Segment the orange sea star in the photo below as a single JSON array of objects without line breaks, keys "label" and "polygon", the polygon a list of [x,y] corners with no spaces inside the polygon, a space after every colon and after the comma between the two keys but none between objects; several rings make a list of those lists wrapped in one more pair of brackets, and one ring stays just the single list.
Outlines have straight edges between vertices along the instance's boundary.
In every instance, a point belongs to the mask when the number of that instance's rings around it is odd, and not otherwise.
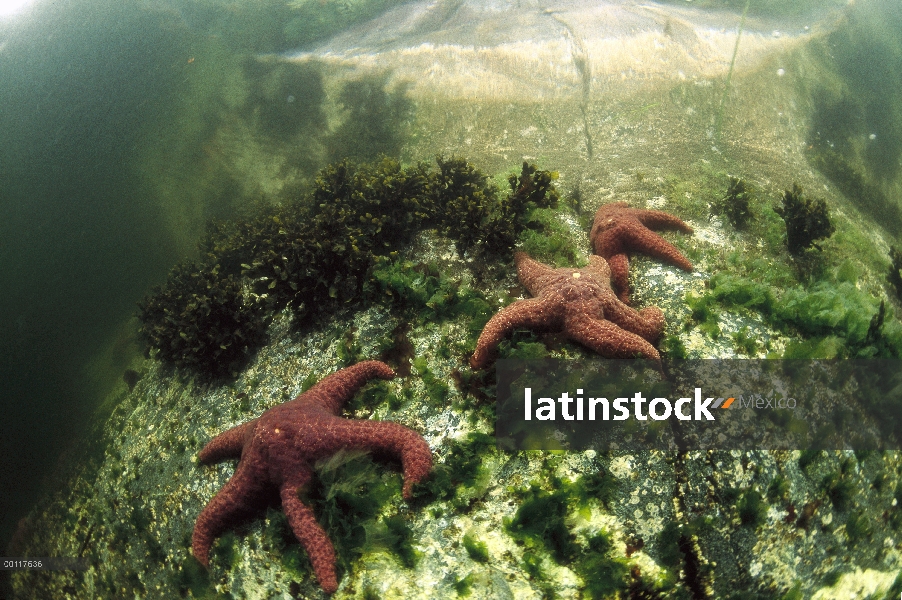
[{"label": "orange sea star", "polygon": [[677,217],[661,211],[631,208],[624,202],[616,202],[601,206],[595,215],[590,237],[594,253],[606,259],[610,267],[613,281],[622,302],[629,303],[628,271],[629,267],[628,251],[639,251],[667,261],[684,270],[691,271],[693,267],[690,261],[674,246],[650,229],[674,229],[689,233],[693,231],[690,226]]},{"label": "orange sea star", "polygon": [[235,473],[199,515],[193,532],[192,547],[195,557],[207,567],[209,563],[209,552],[215,538],[234,525],[248,518],[266,506],[275,492],[280,495],[283,509],[294,533],[308,554],[320,585],[325,592],[332,593],[337,589],[334,547],[310,507],[303,503],[298,492],[312,479],[314,463],[343,449],[362,449],[399,457],[403,467],[403,496],[409,500],[412,486],[428,474],[432,466],[431,450],[421,435],[413,430],[393,422],[346,419],[338,416],[341,406],[372,378],[391,379],[395,374],[388,365],[378,361],[365,361],[333,373],[293,400],[267,410],[258,418],[228,430],[212,439],[199,453],[200,462],[207,464],[240,457]]},{"label": "orange sea star", "polygon": [[610,270],[604,258],[592,255],[588,266],[580,269],[568,268],[555,269],[534,260],[521,251],[515,254],[519,280],[535,298],[516,301],[503,309],[489,320],[479,338],[469,365],[475,369],[484,367],[490,362],[497,346],[506,335],[516,328],[526,328],[538,331],[561,331],[569,338],[608,358],[631,358],[638,355],[657,360],[661,359],[659,353],[650,342],[657,340],[663,330],[664,320],[663,313],[656,307],[648,307],[637,311],[618,300],[610,286]]}]

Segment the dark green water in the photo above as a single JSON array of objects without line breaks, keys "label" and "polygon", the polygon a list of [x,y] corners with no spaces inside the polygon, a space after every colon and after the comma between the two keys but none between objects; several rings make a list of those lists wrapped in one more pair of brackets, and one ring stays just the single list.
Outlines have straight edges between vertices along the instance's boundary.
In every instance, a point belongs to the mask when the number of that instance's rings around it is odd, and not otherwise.
[{"label": "dark green water", "polygon": [[0,200],[0,435],[0,548],[5,546],[18,520],[35,500],[41,482],[87,422],[110,381],[86,376],[86,362],[108,341],[119,323],[134,311],[134,304],[151,282],[164,278],[168,262],[174,259],[154,208],[136,185],[128,165],[135,151],[135,136],[147,121],[160,118],[176,85],[166,66],[179,43],[179,32],[154,15],[144,13],[128,3],[67,2],[4,21],[0,36]]}]

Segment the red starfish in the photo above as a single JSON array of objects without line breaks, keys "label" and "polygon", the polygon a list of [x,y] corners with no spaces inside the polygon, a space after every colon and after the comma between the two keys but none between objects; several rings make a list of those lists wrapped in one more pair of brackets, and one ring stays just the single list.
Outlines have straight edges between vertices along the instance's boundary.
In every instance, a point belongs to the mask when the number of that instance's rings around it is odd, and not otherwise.
[{"label": "red starfish", "polygon": [[232,526],[267,505],[274,492],[279,491],[283,509],[296,536],[309,555],[314,571],[323,590],[332,594],[337,588],[334,548],[310,508],[301,501],[298,493],[311,479],[315,462],[342,449],[364,449],[401,457],[404,477],[403,497],[410,499],[412,486],[428,474],[432,466],[432,455],[427,443],[417,432],[394,422],[344,419],[338,416],[341,406],[372,378],[392,379],[395,375],[390,367],[380,361],[365,361],[333,373],[293,400],[267,410],[258,418],[228,430],[212,439],[198,454],[201,463],[209,464],[241,456],[233,477],[200,513],[193,532],[192,547],[195,557],[205,566],[209,566],[209,552],[215,538]]},{"label": "red starfish", "polygon": [[693,267],[690,261],[674,246],[649,229],[674,229],[692,234],[692,228],[680,219],[662,211],[631,208],[624,202],[616,202],[601,206],[595,215],[590,235],[594,253],[600,255],[608,261],[615,285],[618,290],[621,301],[629,304],[629,292],[628,275],[629,261],[626,251],[639,251],[667,261],[686,271],[691,271]]},{"label": "red starfish", "polygon": [[479,338],[470,364],[473,369],[480,369],[489,363],[498,344],[510,331],[521,327],[541,331],[561,331],[569,338],[608,358],[631,358],[639,354],[659,361],[660,355],[650,342],[656,340],[662,332],[664,323],[663,313],[656,307],[650,307],[637,311],[619,301],[610,287],[610,270],[605,259],[599,256],[590,256],[589,265],[581,269],[567,268],[555,269],[534,260],[521,251],[515,254],[519,280],[535,298],[516,301],[503,309],[489,320]]}]

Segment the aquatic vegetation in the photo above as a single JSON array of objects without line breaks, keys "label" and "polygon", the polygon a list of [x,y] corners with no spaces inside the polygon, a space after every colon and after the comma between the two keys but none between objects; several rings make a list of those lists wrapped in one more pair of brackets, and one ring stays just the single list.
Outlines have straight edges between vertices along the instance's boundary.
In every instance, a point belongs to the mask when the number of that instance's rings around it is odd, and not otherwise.
[{"label": "aquatic vegetation", "polygon": [[858,510],[848,516],[846,523],[846,533],[852,543],[855,543],[865,538],[871,537],[873,530],[871,523],[871,518],[863,511]]},{"label": "aquatic vegetation", "polygon": [[[784,358],[893,357],[902,356],[902,326],[885,303],[855,285],[849,279],[854,279],[854,268],[848,273],[850,265],[841,265],[825,278],[808,286],[797,285],[784,290],[749,278],[721,273],[714,275],[709,282],[709,289],[703,294],[687,294],[686,301],[699,328],[713,337],[720,336],[718,313],[721,307],[741,307],[758,311],[770,325],[787,332],[807,335],[808,339],[790,341],[784,353]],[[752,345],[748,335],[738,332],[733,339],[743,351],[750,349]]]},{"label": "aquatic vegetation", "polygon": [[425,357],[421,356],[415,358],[412,366],[425,385],[428,398],[437,405],[444,405],[447,398],[450,392],[450,386],[442,379],[435,376],[428,366],[428,362]]},{"label": "aquatic vegetation", "polygon": [[552,476],[549,481],[552,492],[535,483],[518,492],[521,502],[515,516],[505,520],[505,530],[521,545],[527,549],[523,556],[525,570],[532,576],[533,584],[546,593],[551,593],[541,553],[547,552],[556,563],[568,566],[581,577],[584,597],[603,599],[631,590],[639,597],[658,598],[673,588],[676,579],[658,578],[653,581],[643,577],[638,567],[619,554],[609,532],[601,529],[583,537],[575,535],[570,529],[568,515],[573,510],[584,511],[588,504],[598,503],[605,507],[616,495],[617,478],[599,470],[585,475],[572,482],[564,481]]},{"label": "aquatic vegetation", "polygon": [[659,345],[659,349],[663,354],[665,358],[672,360],[681,360],[689,358],[688,350],[682,340],[678,335],[668,335],[663,338]]},{"label": "aquatic vegetation", "polygon": [[748,527],[756,528],[763,524],[766,520],[767,506],[763,501],[762,495],[756,489],[750,489],[743,491],[736,505],[737,510],[741,524]]},{"label": "aquatic vegetation", "polygon": [[421,554],[412,546],[413,534],[413,530],[405,518],[401,514],[396,514],[385,518],[381,521],[385,529],[380,542],[396,556],[404,567],[409,568],[414,568]]},{"label": "aquatic vegetation", "polygon": [[579,547],[565,522],[568,508],[569,495],[565,489],[559,489],[553,492],[548,492],[536,486],[531,486],[523,495],[522,501],[514,517],[507,522],[505,528],[514,538],[523,542],[545,548],[559,564],[567,564],[577,556]]},{"label": "aquatic vegetation", "polygon": [[789,482],[786,478],[779,474],[777,474],[772,480],[767,489],[766,495],[769,502],[776,502],[787,499],[789,494],[790,488]]},{"label": "aquatic vegetation", "polygon": [[858,487],[849,477],[845,470],[837,472],[832,472],[823,477],[821,484],[821,489],[825,491],[833,507],[837,510],[843,512],[848,510],[851,506],[854,498],[858,491]]},{"label": "aquatic vegetation", "polygon": [[748,356],[755,356],[758,348],[758,343],[757,336],[752,332],[748,326],[744,326],[737,332],[732,335],[733,342],[737,351]]},{"label": "aquatic vegetation", "polygon": [[797,255],[811,247],[819,248],[816,241],[831,236],[835,229],[830,220],[829,211],[823,199],[812,199],[803,197],[801,188],[793,183],[793,188],[784,192],[782,207],[773,208],[786,222],[787,246],[790,253]]},{"label": "aquatic vegetation", "polygon": [[528,213],[525,219],[527,228],[519,235],[520,246],[525,253],[539,260],[556,267],[573,266],[581,267],[587,265],[584,253],[580,251],[576,242],[573,238],[574,231],[561,220],[562,215],[575,216],[570,210],[536,208]]},{"label": "aquatic vegetation", "polygon": [[474,317],[478,314],[483,314],[488,308],[487,300],[480,292],[453,279],[435,263],[414,263],[410,261],[377,260],[363,292],[370,298],[376,301],[390,301],[395,308],[404,310],[408,313],[409,321],[418,322],[442,320],[463,314]]},{"label": "aquatic vegetation", "polygon": [[459,596],[464,597],[468,596],[472,592],[472,587],[475,583],[475,578],[473,574],[469,573],[464,577],[454,582],[452,586]]},{"label": "aquatic vegetation", "polygon": [[775,291],[769,286],[750,279],[724,273],[718,273],[711,277],[709,284],[712,298],[724,304],[758,310],[767,315],[773,313],[775,306]]},{"label": "aquatic vegetation", "polygon": [[487,545],[477,539],[471,534],[466,534],[463,539],[463,546],[472,560],[482,563],[487,563],[489,560],[489,555]]},{"label": "aquatic vegetation", "polygon": [[438,227],[440,232],[454,240],[459,253],[483,257],[509,252],[526,226],[525,217],[532,208],[553,208],[557,206],[559,197],[553,183],[558,173],[537,170],[535,166],[523,163],[520,175],[511,174],[508,179],[510,191],[502,200],[495,185],[485,176],[461,158],[446,158],[438,157],[439,171],[432,180],[430,195],[438,211]]},{"label": "aquatic vegetation", "polygon": [[436,206],[444,207],[446,218],[439,221],[439,231],[454,240],[459,254],[476,251],[481,244],[495,243],[485,239],[478,233],[486,223],[495,221],[500,218],[497,189],[488,177],[461,158],[438,158],[439,171],[432,183],[431,195]]},{"label": "aquatic vegetation", "polygon": [[751,202],[754,192],[750,185],[743,179],[730,176],[729,188],[724,196],[712,202],[712,208],[716,214],[724,215],[734,228],[743,229],[752,217],[751,208]]},{"label": "aquatic vegetation", "polygon": [[214,378],[233,375],[242,368],[257,347],[264,341],[267,322],[261,302],[245,293],[238,278],[220,273],[218,265],[206,270],[195,263],[183,262],[172,269],[166,288],[156,288],[154,293],[139,304],[139,317],[142,322],[140,334],[151,347],[155,348],[160,359],[181,368],[187,368]]},{"label": "aquatic vegetation", "polygon": [[482,463],[485,453],[491,448],[495,447],[495,437],[487,434],[472,431],[465,439],[449,441],[437,451],[438,456],[443,456],[444,461],[437,461],[430,476],[418,488],[414,494],[417,501],[429,504],[441,500],[455,500],[458,495],[472,495],[472,492],[483,486],[482,478],[484,471]]},{"label": "aquatic vegetation", "polygon": [[614,558],[610,556],[613,546],[610,536],[603,532],[591,537],[588,541],[588,547],[577,562],[576,569],[584,581],[585,587],[585,596],[594,600],[603,600],[626,590],[630,570],[627,560],[620,558]]},{"label": "aquatic vegetation", "polygon": [[719,325],[716,297],[710,293],[700,295],[692,293],[686,295],[686,303],[690,310],[693,321],[697,323],[700,330],[715,339],[721,335],[721,329]]},{"label": "aquatic vegetation", "polygon": [[508,253],[526,227],[526,215],[534,209],[556,206],[558,196],[553,184],[556,175],[524,163],[520,175],[510,175],[511,192],[503,198],[484,174],[461,158],[439,159],[437,173],[422,163],[404,168],[396,160],[385,158],[375,163],[358,165],[347,160],[325,167],[317,178],[313,190],[305,197],[283,205],[261,207],[255,214],[241,220],[213,223],[201,245],[202,261],[182,264],[172,271],[166,284],[138,305],[143,337],[163,361],[209,376],[233,376],[262,341],[268,316],[289,306],[300,320],[331,312],[367,297],[372,285],[406,305],[423,307],[437,318],[454,313],[471,313],[483,305],[479,295],[457,285],[427,265],[425,274],[414,275],[403,265],[389,266],[420,231],[436,229],[452,239],[461,253],[471,252],[481,257]]}]

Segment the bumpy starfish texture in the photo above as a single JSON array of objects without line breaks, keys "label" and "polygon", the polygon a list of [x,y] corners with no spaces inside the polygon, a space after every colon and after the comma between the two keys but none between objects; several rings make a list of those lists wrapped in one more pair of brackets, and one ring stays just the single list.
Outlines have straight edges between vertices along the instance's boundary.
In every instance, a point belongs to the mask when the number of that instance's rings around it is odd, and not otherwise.
[{"label": "bumpy starfish texture", "polygon": [[268,505],[276,492],[281,498],[282,506],[292,530],[308,554],[322,590],[332,594],[337,588],[334,548],[326,533],[316,520],[313,510],[302,502],[298,493],[312,480],[314,463],[343,449],[360,449],[400,457],[403,469],[403,496],[409,500],[413,485],[423,479],[432,468],[432,456],[428,445],[417,432],[394,422],[345,419],[338,416],[341,406],[372,378],[391,379],[396,375],[389,366],[379,361],[365,361],[333,373],[293,400],[267,410],[258,418],[228,430],[212,439],[198,455],[201,462],[207,464],[240,457],[235,473],[199,515],[193,532],[192,547],[195,557],[205,566],[209,566],[209,552],[215,538]]},{"label": "bumpy starfish texture", "polygon": [[519,280],[534,297],[517,301],[503,309],[489,320],[481,334],[470,362],[471,368],[478,369],[490,363],[501,340],[515,328],[524,328],[546,332],[562,332],[570,339],[608,358],[632,358],[638,355],[660,361],[660,355],[651,343],[660,336],[664,325],[663,313],[656,307],[648,307],[638,311],[619,301],[610,286],[610,270],[604,258],[593,254],[587,267],[580,269],[567,268],[555,269],[534,260],[521,251],[515,254]]},{"label": "bumpy starfish texture", "polygon": [[638,251],[669,262],[686,271],[691,271],[693,267],[690,261],[674,246],[650,229],[672,229],[692,234],[692,228],[680,219],[662,211],[631,208],[623,201],[604,205],[596,213],[590,235],[593,251],[607,260],[613,276],[613,281],[622,302],[629,303],[629,289],[628,278],[629,260],[626,252]]}]

